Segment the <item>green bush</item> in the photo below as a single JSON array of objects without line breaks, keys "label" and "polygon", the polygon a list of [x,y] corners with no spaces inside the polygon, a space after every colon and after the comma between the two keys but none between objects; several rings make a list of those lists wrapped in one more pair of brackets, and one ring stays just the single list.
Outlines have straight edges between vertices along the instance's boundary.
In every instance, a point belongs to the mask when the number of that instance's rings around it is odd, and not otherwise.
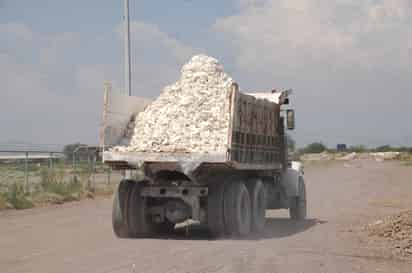
[{"label": "green bush", "polygon": [[395,147],[388,145],[385,145],[377,147],[373,150],[376,152],[399,152],[408,153],[412,153],[412,147]]},{"label": "green bush", "polygon": [[18,209],[24,209],[31,208],[34,206],[30,199],[28,199],[28,195],[24,192],[23,186],[24,185],[15,183],[13,184],[12,184],[8,191],[2,194],[5,201],[10,204],[13,208]]},{"label": "green bush", "polygon": [[5,194],[0,194],[0,210],[6,209],[10,206],[11,206],[8,202],[4,195]]},{"label": "green bush", "polygon": [[387,152],[393,151],[397,150],[389,145],[384,145],[382,146],[376,147],[375,150],[377,152]]},{"label": "green bush", "polygon": [[368,152],[368,148],[367,150],[366,146],[362,145],[354,145],[356,146],[352,146],[347,149],[348,152],[350,152],[363,153]]},{"label": "green bush", "polygon": [[321,153],[327,150],[327,148],[323,143],[319,142],[315,142],[308,145],[303,149],[303,153]]}]

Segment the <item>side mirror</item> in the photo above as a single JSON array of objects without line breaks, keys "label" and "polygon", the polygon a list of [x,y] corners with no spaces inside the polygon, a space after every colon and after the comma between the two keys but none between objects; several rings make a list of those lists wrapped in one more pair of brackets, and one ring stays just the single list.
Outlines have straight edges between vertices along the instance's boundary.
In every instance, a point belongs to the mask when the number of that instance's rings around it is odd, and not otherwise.
[{"label": "side mirror", "polygon": [[295,127],[295,115],[294,110],[288,109],[286,112],[287,125],[287,129],[289,130],[293,130]]}]

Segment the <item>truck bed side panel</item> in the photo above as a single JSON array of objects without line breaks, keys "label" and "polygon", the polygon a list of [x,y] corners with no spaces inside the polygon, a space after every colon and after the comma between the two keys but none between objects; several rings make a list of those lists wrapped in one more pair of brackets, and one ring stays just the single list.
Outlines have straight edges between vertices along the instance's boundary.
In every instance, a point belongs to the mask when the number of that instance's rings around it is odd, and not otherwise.
[{"label": "truck bed side panel", "polygon": [[260,169],[276,169],[280,168],[281,158],[281,137],[278,131],[280,111],[280,105],[263,99],[256,99],[255,97],[241,93],[235,88],[232,95],[231,112],[231,121],[229,137],[229,148],[228,159],[232,164],[238,168],[247,169],[257,167]]}]

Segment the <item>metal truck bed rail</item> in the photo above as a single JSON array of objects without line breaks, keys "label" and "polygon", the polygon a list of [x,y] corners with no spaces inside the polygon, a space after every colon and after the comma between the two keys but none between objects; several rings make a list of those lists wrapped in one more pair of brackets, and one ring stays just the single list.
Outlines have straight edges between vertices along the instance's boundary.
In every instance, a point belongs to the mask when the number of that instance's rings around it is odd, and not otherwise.
[{"label": "metal truck bed rail", "polygon": [[200,164],[220,164],[237,169],[250,170],[272,170],[281,168],[281,164],[278,162],[264,163],[266,162],[258,163],[243,163],[228,160],[228,155],[219,153],[212,154],[200,153],[160,153],[138,152],[127,152],[105,151],[104,154],[104,159],[105,163],[116,169],[132,169],[142,163],[155,163],[162,164],[175,163],[176,165],[183,166],[188,164],[193,165],[200,166]]},{"label": "metal truck bed rail", "polygon": [[182,162],[186,161],[210,163],[225,163],[227,158],[225,154],[218,153],[214,154],[198,153],[167,153],[161,152],[157,153],[151,152],[127,152],[105,151],[104,156],[105,163],[111,164],[111,162],[126,162],[131,165],[135,165],[144,162]]}]

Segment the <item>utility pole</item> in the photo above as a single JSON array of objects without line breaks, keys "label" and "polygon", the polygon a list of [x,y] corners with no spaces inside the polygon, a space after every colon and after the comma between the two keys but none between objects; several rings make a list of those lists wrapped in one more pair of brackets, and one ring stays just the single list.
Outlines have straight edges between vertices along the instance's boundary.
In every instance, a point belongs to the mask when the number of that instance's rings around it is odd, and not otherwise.
[{"label": "utility pole", "polygon": [[124,0],[124,44],[125,48],[124,52],[125,56],[124,55],[125,63],[124,79],[125,83],[125,90],[127,95],[131,96],[131,67],[130,46],[130,27],[129,6],[129,0]]}]

